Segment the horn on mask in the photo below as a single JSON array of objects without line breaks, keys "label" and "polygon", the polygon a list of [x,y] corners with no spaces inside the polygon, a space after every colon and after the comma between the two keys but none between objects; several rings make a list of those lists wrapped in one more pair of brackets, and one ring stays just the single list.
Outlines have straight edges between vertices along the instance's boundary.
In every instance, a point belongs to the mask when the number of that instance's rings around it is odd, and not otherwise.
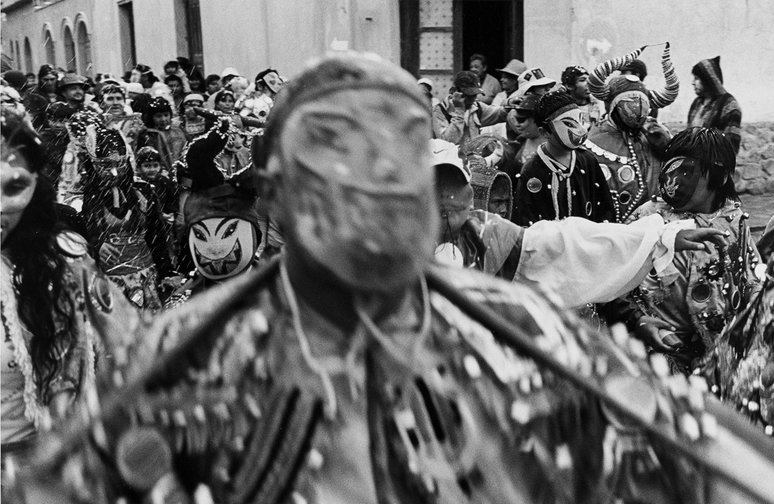
[{"label": "horn on mask", "polygon": [[679,89],[679,80],[675,71],[670,55],[670,45],[667,41],[662,56],[662,68],[665,79],[665,86],[647,91],[652,105],[657,108],[662,108],[667,106],[674,102],[678,95]]},{"label": "horn on mask", "polygon": [[594,97],[603,101],[607,101],[609,97],[609,89],[605,81],[612,72],[619,69],[637,58],[641,54],[645,46],[633,51],[622,57],[611,59],[600,64],[590,73],[588,83],[589,90]]}]

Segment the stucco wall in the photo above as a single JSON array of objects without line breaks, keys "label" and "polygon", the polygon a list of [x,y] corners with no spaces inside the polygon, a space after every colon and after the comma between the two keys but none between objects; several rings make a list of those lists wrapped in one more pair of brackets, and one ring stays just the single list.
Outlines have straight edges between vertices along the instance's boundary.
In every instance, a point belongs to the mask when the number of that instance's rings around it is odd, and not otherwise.
[{"label": "stucco wall", "polygon": [[[163,75],[163,65],[168,61],[174,59],[178,56],[175,12],[173,2],[169,0],[133,0],[136,57],[137,63],[149,65],[153,69],[156,76]],[[114,44],[118,44],[118,37],[116,33]]]},{"label": "stucco wall", "polygon": [[202,32],[206,73],[219,73],[227,66],[234,66],[251,80],[258,71],[270,66],[277,68],[283,76],[291,76],[300,71],[307,60],[336,47],[375,52],[395,62],[399,62],[398,3],[378,0],[328,0],[324,2],[313,0],[231,0],[228,5],[230,16],[223,16],[224,3],[218,0],[201,0]]},{"label": "stucco wall", "polygon": [[[671,41],[672,55],[681,84],[680,94],[676,102],[658,116],[667,121],[684,121],[693,97],[691,67],[700,60],[720,55],[726,88],[738,99],[743,111],[743,122],[757,122],[771,120],[774,115],[774,95],[771,91],[771,79],[774,74],[774,4],[769,0],[704,0],[688,1],[654,0],[552,0],[550,10],[544,0],[525,0],[525,62],[531,66],[542,66],[548,75],[558,79],[563,68],[571,64],[581,64],[589,68],[609,57],[622,55],[642,45]],[[647,48],[642,57],[648,67],[649,74],[645,82],[651,86],[663,84],[660,66],[661,47]]]}]

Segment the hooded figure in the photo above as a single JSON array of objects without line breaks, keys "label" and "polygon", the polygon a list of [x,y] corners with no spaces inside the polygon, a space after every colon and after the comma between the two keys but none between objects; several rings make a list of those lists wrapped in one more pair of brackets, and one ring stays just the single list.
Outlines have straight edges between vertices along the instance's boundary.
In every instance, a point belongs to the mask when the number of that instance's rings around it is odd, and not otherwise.
[{"label": "hooded figure", "polygon": [[186,172],[191,181],[191,191],[183,201],[182,206],[184,237],[190,257],[196,269],[189,280],[174,293],[167,302],[166,307],[177,306],[187,301],[191,296],[227,279],[232,278],[249,270],[257,263],[256,253],[261,240],[257,207],[257,190],[252,162],[249,158],[238,172],[223,171],[218,161],[231,142],[231,137],[243,135],[228,118],[221,116],[207,134],[196,139],[190,146],[185,157],[187,164]]},{"label": "hooded figure", "polygon": [[510,220],[513,206],[513,187],[511,179],[506,173],[498,170],[487,165],[486,161],[481,156],[473,155],[468,158],[468,162],[471,172],[471,183],[474,193],[474,207],[498,215],[504,219]]},{"label": "hooded figure", "polygon": [[737,153],[740,148],[742,111],[736,99],[724,89],[722,72],[720,66],[720,55],[714,58],[702,60],[693,67],[692,71],[694,78],[694,89],[697,95],[689,110],[687,122],[687,127],[710,127],[719,129],[728,137]]},{"label": "hooded figure", "polygon": [[636,208],[658,194],[658,177],[662,151],[671,135],[665,127],[649,116],[651,109],[666,107],[676,99],[680,87],[670,56],[670,46],[667,42],[662,55],[662,67],[666,81],[665,88],[648,89],[637,75],[618,75],[606,80],[613,71],[620,70],[633,62],[645,48],[640,48],[624,56],[607,61],[597,66],[589,77],[589,89],[594,97],[604,102],[608,113],[607,118],[592,129],[584,145],[595,155],[605,176],[615,208],[616,222],[624,222]]}]

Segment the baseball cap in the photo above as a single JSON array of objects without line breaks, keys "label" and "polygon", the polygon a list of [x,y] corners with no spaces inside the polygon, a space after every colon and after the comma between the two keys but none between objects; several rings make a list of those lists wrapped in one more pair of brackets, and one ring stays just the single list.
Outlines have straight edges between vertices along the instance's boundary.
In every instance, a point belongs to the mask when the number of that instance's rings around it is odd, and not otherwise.
[{"label": "baseball cap", "polygon": [[461,158],[459,157],[458,146],[450,142],[440,139],[431,139],[430,144],[433,166],[446,165],[450,165],[458,169],[468,183],[470,182],[471,178],[470,170],[464,164]]},{"label": "baseball cap", "polygon": [[557,84],[555,80],[545,76],[544,72],[540,68],[536,67],[526,71],[519,75],[518,80],[518,85],[519,89],[522,93],[526,93],[532,88],[538,86],[552,85]]},{"label": "baseball cap", "polygon": [[481,89],[478,76],[473,71],[462,71],[457,73],[454,79],[454,87],[464,94],[467,95],[474,95],[483,94],[483,90]]},{"label": "baseball cap", "polygon": [[241,75],[237,69],[233,67],[226,67],[221,73],[221,79],[225,78],[229,76],[239,76]]}]

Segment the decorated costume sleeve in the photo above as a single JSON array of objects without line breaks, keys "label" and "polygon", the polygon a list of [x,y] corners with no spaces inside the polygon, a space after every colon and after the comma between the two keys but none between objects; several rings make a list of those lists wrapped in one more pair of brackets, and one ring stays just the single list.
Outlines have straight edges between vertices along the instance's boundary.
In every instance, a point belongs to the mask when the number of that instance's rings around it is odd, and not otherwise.
[{"label": "decorated costume sleeve", "polygon": [[[205,134],[194,139],[189,145],[185,155],[185,161],[190,173],[197,173],[192,178],[201,182],[204,187],[212,187],[220,184],[224,182],[223,175],[217,170],[204,169],[203,166],[213,164],[216,156],[224,149],[228,141],[231,122],[227,117],[219,116],[211,129]],[[205,180],[210,176],[220,178],[217,180]]]},{"label": "decorated costume sleeve", "polygon": [[651,102],[656,108],[662,108],[667,106],[674,102],[678,95],[679,89],[679,80],[675,71],[670,55],[670,45],[667,41],[663,52],[661,61],[664,77],[666,82],[665,87],[649,90],[648,94]]},{"label": "decorated costume sleeve", "polygon": [[609,92],[605,82],[608,76],[614,71],[618,70],[626,64],[638,58],[644,49],[643,47],[633,51],[622,57],[615,58],[604,62],[600,64],[593,70],[589,76],[588,86],[591,93],[595,98],[603,101],[607,101]]},{"label": "decorated costume sleeve", "polygon": [[146,225],[145,238],[151,250],[152,256],[158,270],[160,278],[168,277],[174,274],[167,237],[169,232],[168,226],[163,218],[162,211],[158,198],[151,188],[146,189],[148,190],[143,190],[143,196],[147,199],[148,203],[146,211]]}]

